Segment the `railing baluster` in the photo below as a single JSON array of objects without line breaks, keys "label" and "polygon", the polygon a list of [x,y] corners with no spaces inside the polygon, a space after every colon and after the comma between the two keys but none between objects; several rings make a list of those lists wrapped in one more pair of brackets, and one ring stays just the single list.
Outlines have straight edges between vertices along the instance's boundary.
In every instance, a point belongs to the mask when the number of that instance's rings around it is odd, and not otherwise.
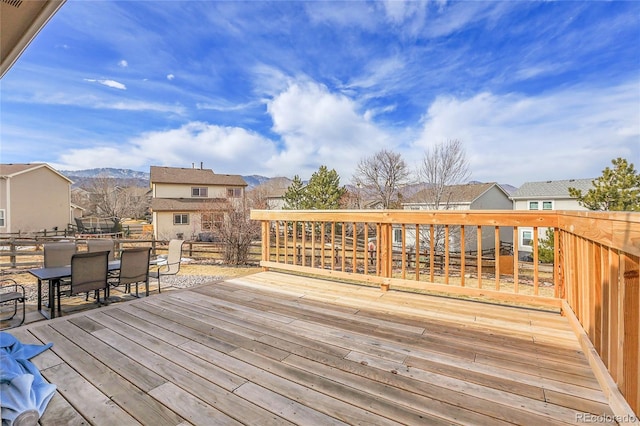
[{"label": "railing baluster", "polygon": [[445,266],[444,270],[445,276],[444,278],[445,284],[449,284],[449,263],[450,259],[449,248],[450,229],[448,224],[445,225],[444,249],[444,260]]},{"label": "railing baluster", "polygon": [[494,232],[494,247],[495,253],[494,257],[495,277],[495,288],[498,292],[500,289],[500,227],[495,225]]},{"label": "railing baluster", "polygon": [[534,294],[537,295],[539,294],[539,262],[538,243],[539,245],[538,236],[538,228],[536,225],[533,230],[533,257],[534,279]]},{"label": "railing baluster", "polygon": [[482,226],[478,225],[476,230],[477,244],[477,255],[476,253],[477,261],[477,270],[478,288],[481,289],[483,285],[482,280]]},{"label": "railing baluster", "polygon": [[465,230],[465,226],[461,224],[460,229],[460,284],[463,288],[465,286],[466,262],[466,251]]},{"label": "railing baluster", "polygon": [[434,282],[434,278],[435,246],[435,228],[433,224],[431,224],[429,230],[430,234],[429,257],[430,280],[430,282]]}]

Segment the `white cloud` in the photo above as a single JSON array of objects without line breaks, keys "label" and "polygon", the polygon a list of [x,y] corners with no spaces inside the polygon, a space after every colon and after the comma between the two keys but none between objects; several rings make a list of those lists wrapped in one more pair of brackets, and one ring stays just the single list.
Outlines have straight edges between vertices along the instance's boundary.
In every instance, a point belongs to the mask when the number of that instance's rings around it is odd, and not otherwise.
[{"label": "white cloud", "polygon": [[238,127],[223,127],[200,122],[190,122],[178,128],[162,131],[149,132],[132,139],[120,147],[101,146],[93,148],[75,149],[59,156],[60,169],[80,169],[98,167],[113,167],[139,169],[147,168],[149,164],[182,167],[188,167],[193,163],[203,162],[206,168],[211,168],[217,173],[235,174],[245,170],[247,173],[272,172],[264,167],[263,160],[275,154],[275,148],[272,142],[253,132]]},{"label": "white cloud", "polygon": [[412,158],[420,157],[427,146],[450,139],[460,139],[466,145],[474,180],[508,183],[517,186],[527,181],[598,177],[613,158],[624,157],[636,162],[640,155],[640,124],[638,120],[638,83],[614,87],[588,90],[577,88],[540,96],[528,97],[514,94],[502,95],[482,93],[470,98],[438,97],[425,114],[422,135],[414,142]]},{"label": "white cloud", "polygon": [[175,79],[175,75],[173,74],[168,74],[166,78],[167,78],[167,80],[171,81]]},{"label": "white cloud", "polygon": [[122,67],[123,68],[129,67],[128,66],[128,62],[126,60],[122,60],[118,62],[118,66]]},{"label": "white cloud", "polygon": [[126,86],[123,84],[119,82],[112,80],[104,80],[88,79],[84,79],[85,81],[98,83],[106,86],[109,87],[121,90],[126,90]]},{"label": "white cloud", "polygon": [[343,181],[349,180],[358,161],[363,157],[385,147],[392,148],[394,141],[385,131],[368,121],[364,114],[358,113],[358,105],[352,100],[342,95],[330,93],[326,87],[312,82],[296,82],[268,103],[268,111],[273,120],[273,131],[280,135],[285,146],[280,153],[266,162],[272,170],[282,170],[285,175],[299,174],[302,178],[307,178],[322,165],[336,169]]}]

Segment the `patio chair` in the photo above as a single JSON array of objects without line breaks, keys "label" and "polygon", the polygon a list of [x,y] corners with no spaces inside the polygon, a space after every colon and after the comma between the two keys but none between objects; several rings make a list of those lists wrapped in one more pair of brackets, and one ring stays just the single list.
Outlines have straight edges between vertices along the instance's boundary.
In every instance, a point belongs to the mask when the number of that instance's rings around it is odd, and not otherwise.
[{"label": "patio chair", "polygon": [[109,255],[108,257],[109,261],[115,260],[115,240],[111,239],[99,238],[89,238],[86,240],[88,252],[105,251],[109,251]]},{"label": "patio chair", "polygon": [[[4,307],[5,305],[9,305],[12,312],[10,316],[6,317],[0,317],[0,321],[9,321],[13,319],[17,313],[19,302],[22,306],[22,314],[21,321],[17,324],[10,327],[16,327],[23,324],[25,319],[25,303],[26,299],[24,286],[18,284],[15,280],[7,278],[0,279],[0,306]],[[4,315],[4,311],[0,308],[0,312]]]},{"label": "patio chair", "polygon": [[[105,301],[108,288],[108,251],[99,251],[101,252],[83,253],[78,253],[73,255],[71,261],[71,276],[69,293],[71,296],[92,291],[97,291],[97,303],[100,303],[99,291],[104,289],[105,295]],[[60,287],[57,285],[58,312],[61,312],[60,297]]]},{"label": "patio chair", "polygon": [[135,296],[139,298],[138,289],[138,284],[144,282],[146,287],[146,295],[149,296],[149,273],[150,247],[142,247],[138,248],[125,249],[121,253],[119,274],[116,281],[111,282],[112,286],[125,285],[125,292],[131,292],[131,284],[135,284],[136,288]]},{"label": "patio chair", "polygon": [[77,229],[77,233],[82,234],[87,234],[91,233],[92,230],[88,228],[84,225],[84,223],[81,218],[74,218],[76,225]]},{"label": "patio chair", "polygon": [[[115,240],[108,238],[87,238],[86,242],[87,244],[87,252],[108,251],[109,253],[108,260],[111,261],[115,260]],[[109,278],[117,278],[117,270],[109,273]],[[87,293],[85,300],[88,300],[89,294]],[[98,296],[95,294],[94,298]]]},{"label": "patio chair", "polygon": [[[71,258],[77,251],[76,243],[71,241],[72,242],[66,242],[46,243],[43,245],[44,253],[44,268],[67,266],[71,265]],[[62,280],[58,285],[68,285],[70,281],[66,280]],[[50,297],[53,297],[53,293]]]},{"label": "patio chair", "polygon": [[154,271],[149,271],[149,276],[153,278],[157,278],[158,284],[158,292],[161,293],[161,276],[175,275],[179,272],[180,268],[182,253],[182,248],[184,241],[179,239],[172,239],[169,243],[168,253],[166,263],[158,263],[158,268]]},{"label": "patio chair", "polygon": [[71,264],[71,258],[76,252],[76,246],[75,242],[58,242],[56,243],[48,243],[44,244],[44,267],[52,267],[67,266]]}]

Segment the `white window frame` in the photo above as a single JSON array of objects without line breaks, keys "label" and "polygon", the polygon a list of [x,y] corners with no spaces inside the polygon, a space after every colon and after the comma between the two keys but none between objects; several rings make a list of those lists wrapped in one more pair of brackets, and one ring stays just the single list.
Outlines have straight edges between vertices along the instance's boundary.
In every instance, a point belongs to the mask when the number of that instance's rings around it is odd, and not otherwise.
[{"label": "white window frame", "polygon": [[0,209],[0,227],[6,227],[6,213],[5,209]]},{"label": "white window frame", "polygon": [[242,197],[242,188],[227,188],[227,198],[238,198]]},{"label": "white window frame", "polygon": [[191,196],[194,197],[200,198],[204,198],[208,197],[208,187],[192,187],[191,190]]},{"label": "white window frame", "polygon": [[[189,223],[189,214],[187,213],[174,213],[173,216],[173,224],[176,225],[188,225]],[[182,218],[186,218],[186,222],[183,222]],[[176,220],[179,216],[180,220],[178,221]]]},{"label": "white window frame", "polygon": [[[529,201],[528,204],[528,210],[539,210],[539,201]],[[535,205],[535,208],[532,207]]]},{"label": "white window frame", "polygon": [[[554,206],[553,201],[546,200],[548,201],[542,201],[542,210],[554,210]],[[545,204],[547,204],[551,207],[548,208],[545,208]]]},{"label": "white window frame", "polygon": [[[523,230],[522,233],[522,246],[531,247],[533,247],[533,231],[527,230]],[[527,241],[531,241],[528,244]]]}]

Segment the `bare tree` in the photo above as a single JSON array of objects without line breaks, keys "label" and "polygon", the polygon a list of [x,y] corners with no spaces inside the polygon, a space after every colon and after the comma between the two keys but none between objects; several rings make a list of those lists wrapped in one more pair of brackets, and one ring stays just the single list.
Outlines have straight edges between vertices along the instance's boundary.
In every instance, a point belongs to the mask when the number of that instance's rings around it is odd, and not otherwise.
[{"label": "bare tree", "polygon": [[232,208],[226,213],[223,220],[214,224],[214,235],[223,242],[223,257],[226,264],[234,265],[245,264],[248,262],[249,251],[252,242],[260,238],[261,230],[261,222],[250,220],[250,212],[244,202],[232,203]]},{"label": "bare tree", "polygon": [[383,209],[395,207],[400,200],[400,188],[409,182],[410,172],[408,167],[401,155],[392,151],[388,151],[383,149],[370,157],[362,158],[357,166],[356,171],[352,179],[354,185],[364,194],[373,201],[379,201]]},{"label": "bare tree", "polygon": [[[418,173],[421,181],[427,187],[419,193],[428,210],[447,210],[451,207],[452,185],[463,183],[469,180],[471,175],[464,147],[460,140],[451,140],[437,144],[425,151],[422,163]],[[443,226],[435,225],[433,235],[435,250],[442,251],[444,247],[445,231]],[[428,243],[431,239],[431,233],[425,230],[420,232],[420,240]],[[457,230],[451,229],[452,234],[458,234]],[[454,239],[454,235],[449,235]]]},{"label": "bare tree", "polygon": [[139,218],[144,216],[149,207],[149,201],[146,197],[148,190],[149,189],[137,186],[132,182],[126,182],[103,176],[93,178],[90,185],[85,189],[89,194],[90,205],[86,207],[90,213],[100,217],[116,218],[120,219],[126,217]]},{"label": "bare tree", "polygon": [[418,174],[422,182],[426,184],[426,189],[423,193],[425,199],[423,200],[428,205],[430,209],[439,210],[448,210],[450,200],[449,198],[451,194],[447,191],[447,187],[468,181],[471,175],[464,147],[461,141],[457,140],[450,140],[429,148],[425,151],[422,163]]}]

